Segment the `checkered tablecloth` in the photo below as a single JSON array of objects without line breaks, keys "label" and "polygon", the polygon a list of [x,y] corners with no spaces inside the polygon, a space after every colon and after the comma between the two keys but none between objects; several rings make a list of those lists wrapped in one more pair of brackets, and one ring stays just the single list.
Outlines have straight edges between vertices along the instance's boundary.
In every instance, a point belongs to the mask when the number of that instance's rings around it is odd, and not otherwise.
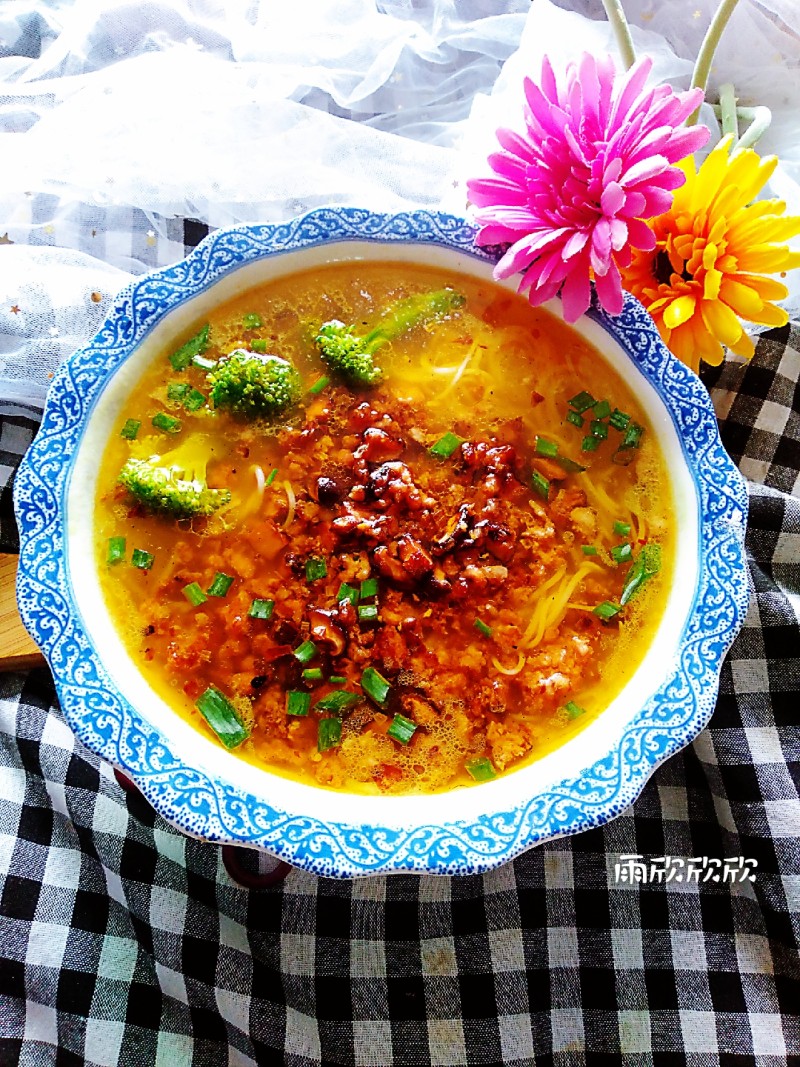
[{"label": "checkered tablecloth", "polygon": [[[718,706],[709,729],[657,771],[636,803],[608,826],[536,848],[490,874],[455,879],[398,875],[345,882],[322,879],[296,870],[272,889],[247,890],[230,879],[217,847],[187,838],[162,821],[139,795],[122,790],[109,767],[79,745],[63,720],[47,670],[0,677],[0,1066],[202,1067],[259,1065],[381,1067],[432,1065],[580,1065],[604,1055],[609,1063],[782,1066],[800,1060],[800,628],[800,324],[763,336],[751,365],[729,365],[707,377],[728,449],[750,482],[748,543],[753,602],[745,625],[723,667]],[[17,542],[10,502],[10,476],[36,429],[36,411],[0,404],[0,548],[12,552]],[[623,855],[638,855],[646,866],[684,872],[697,859],[700,875],[641,882],[614,881]],[[745,859],[755,879],[724,879],[722,865]],[[203,229],[187,223],[183,240],[195,244]]]}]

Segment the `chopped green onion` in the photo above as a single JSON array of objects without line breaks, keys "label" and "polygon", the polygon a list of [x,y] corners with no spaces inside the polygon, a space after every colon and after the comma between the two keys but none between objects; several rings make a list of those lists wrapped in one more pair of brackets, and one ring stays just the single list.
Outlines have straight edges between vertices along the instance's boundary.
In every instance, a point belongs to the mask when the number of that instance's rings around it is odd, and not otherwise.
[{"label": "chopped green onion", "polygon": [[635,422],[631,422],[627,427],[619,447],[622,449],[634,448],[638,448],[640,444],[641,438],[644,432],[644,427]]},{"label": "chopped green onion", "polygon": [[477,782],[481,782],[491,780],[496,777],[496,772],[490,760],[486,757],[476,757],[465,762],[465,768],[471,777]]},{"label": "chopped green onion", "polygon": [[193,412],[198,410],[206,403],[207,399],[206,395],[193,387],[184,400],[183,406],[186,411]]},{"label": "chopped green onion", "polygon": [[323,376],[316,381],[308,390],[309,394],[317,395],[325,389],[330,382],[330,378],[326,376]]},{"label": "chopped green onion", "polygon": [[235,708],[222,692],[212,685],[196,700],[196,706],[226,748],[231,749],[242,743],[249,735],[249,730],[243,725]]},{"label": "chopped green onion", "polygon": [[347,678],[343,676],[337,675],[331,675],[329,679],[330,683],[335,685],[346,684]]},{"label": "chopped green onion", "polygon": [[273,468],[270,472],[265,481],[265,488],[270,487],[273,483],[278,473],[278,468]]},{"label": "chopped green onion", "polygon": [[608,418],[609,423],[616,429],[621,432],[626,429],[632,417],[616,408],[615,408]]},{"label": "chopped green onion", "polygon": [[613,525],[613,530],[615,534],[625,537],[630,535],[631,531],[631,525],[622,521],[615,521]]},{"label": "chopped green onion", "polygon": [[379,589],[379,583],[377,578],[370,578],[362,581],[360,591],[360,597],[365,600],[377,596]]},{"label": "chopped green onion", "polygon": [[603,620],[608,620],[614,617],[620,610],[620,606],[609,601],[605,601],[594,608],[593,613]]},{"label": "chopped green onion", "polygon": [[324,676],[321,668],[307,668],[302,671],[302,679],[307,682],[322,681]]},{"label": "chopped green onion", "polygon": [[638,591],[644,582],[658,572],[661,566],[661,548],[659,544],[655,543],[643,546],[637,558],[628,572],[620,599],[620,603],[623,607]]},{"label": "chopped green onion", "polygon": [[344,690],[338,690],[327,695],[315,703],[315,710],[330,711],[337,715],[342,714],[348,709],[351,708],[363,700],[361,694],[356,693]]},{"label": "chopped green onion", "polygon": [[581,447],[583,452],[591,452],[598,449],[600,442],[600,438],[593,435],[588,435],[583,438]]},{"label": "chopped green onion", "polygon": [[251,329],[260,328],[263,324],[261,317],[258,313],[246,313],[243,318],[243,325],[244,329]]},{"label": "chopped green onion", "polygon": [[183,589],[183,594],[192,606],[198,606],[207,601],[208,598],[196,581],[186,585]]},{"label": "chopped green onion", "polygon": [[608,435],[608,427],[605,422],[598,420],[592,420],[590,424],[590,430],[592,435],[597,438],[606,439]]},{"label": "chopped green onion", "polygon": [[593,406],[594,419],[606,419],[610,414],[612,409],[607,399],[597,401]]},{"label": "chopped green onion", "polygon": [[349,601],[352,605],[356,605],[360,598],[359,590],[345,582],[342,582],[337,594],[337,602]]},{"label": "chopped green onion", "polygon": [[451,432],[446,432],[430,449],[430,454],[438,458],[449,458],[463,442],[463,439]]},{"label": "chopped green onion", "polygon": [[610,554],[615,563],[619,564],[625,562],[632,560],[633,549],[631,544],[627,542],[620,545],[616,545],[611,548]]},{"label": "chopped green onion", "polygon": [[271,618],[274,608],[274,600],[268,599],[259,599],[257,598],[253,600],[248,613],[248,616],[255,619],[268,620]]},{"label": "chopped green onion", "polygon": [[319,719],[318,730],[317,748],[320,753],[339,745],[341,740],[341,732],[342,728],[340,719],[335,717]]},{"label": "chopped green onion", "polygon": [[485,637],[491,637],[493,632],[491,627],[484,622],[480,618],[476,618],[473,624],[474,628]]},{"label": "chopped green onion", "polygon": [[324,559],[317,557],[311,557],[306,561],[305,568],[305,573],[306,581],[309,583],[319,580],[327,576],[327,567]]},{"label": "chopped green onion", "polygon": [[127,419],[120,432],[120,436],[129,440],[133,440],[137,437],[141,424],[141,420]]},{"label": "chopped green onion", "polygon": [[154,555],[144,550],[136,548],[132,551],[131,565],[139,569],[148,570],[152,567],[154,560]]},{"label": "chopped green onion", "polygon": [[193,357],[191,361],[192,365],[202,370],[209,371],[215,368],[218,364],[218,360],[212,359],[198,354]]},{"label": "chopped green onion", "polygon": [[359,620],[364,621],[373,621],[378,619],[378,609],[377,605],[365,605],[359,604],[357,609]]},{"label": "chopped green onion", "polygon": [[402,715],[397,713],[387,731],[388,735],[402,744],[408,744],[417,728],[416,724],[411,720]]},{"label": "chopped green onion", "polygon": [[574,701],[569,701],[564,707],[564,709],[567,713],[567,717],[571,720],[585,714],[585,709],[576,704]]},{"label": "chopped green onion", "polygon": [[191,386],[187,383],[183,383],[173,382],[168,385],[167,392],[167,399],[173,401],[180,401],[189,393]]},{"label": "chopped green onion", "polygon": [[361,685],[363,689],[374,702],[382,707],[385,703],[391,688],[390,684],[374,667],[367,667],[362,674],[361,681]]},{"label": "chopped green onion", "polygon": [[568,401],[569,407],[573,410],[581,414],[588,410],[589,408],[594,406],[596,402],[595,398],[587,391],[581,391]]},{"label": "chopped green onion", "polygon": [[557,456],[558,452],[558,445],[554,442],[542,437],[537,436],[535,447],[536,454],[547,457],[553,458]]},{"label": "chopped green onion", "polygon": [[579,428],[583,428],[584,420],[579,412],[570,410],[566,416],[566,421],[571,424]]},{"label": "chopped green onion", "polygon": [[251,350],[257,353],[262,354],[267,353],[267,339],[253,339],[250,343]]},{"label": "chopped green onion", "polygon": [[294,690],[289,690],[286,695],[286,714],[290,716],[307,716],[310,710],[311,698],[311,694],[307,692]]},{"label": "chopped green onion", "polygon": [[107,564],[115,564],[124,561],[126,556],[126,538],[122,536],[115,536],[108,539]]},{"label": "chopped green onion", "polygon": [[217,572],[212,582],[207,591],[209,596],[220,597],[225,597],[234,581],[234,577],[221,572]]},{"label": "chopped green onion", "polygon": [[190,339],[174,353],[169,358],[174,371],[183,371],[189,366],[195,356],[200,354],[206,349],[209,339],[209,324],[206,324],[195,336]]},{"label": "chopped green onion", "polygon": [[171,434],[178,433],[181,429],[182,424],[180,420],[161,411],[152,418],[152,425],[158,429]]},{"label": "chopped green onion", "polygon": [[546,501],[549,499],[550,485],[550,481],[538,472],[534,470],[531,476],[531,482],[532,488],[540,497]]},{"label": "chopped green onion", "polygon": [[596,546],[590,545],[582,545],[582,551],[585,556],[598,556],[598,550]]},{"label": "chopped green onion", "polygon": [[306,640],[294,650],[293,654],[298,661],[303,664],[309,662],[316,655],[318,650],[316,644],[310,640]]},{"label": "chopped green onion", "polygon": [[553,456],[553,461],[559,465],[564,470],[569,473],[579,473],[585,471],[586,467],[569,458],[562,455]]}]

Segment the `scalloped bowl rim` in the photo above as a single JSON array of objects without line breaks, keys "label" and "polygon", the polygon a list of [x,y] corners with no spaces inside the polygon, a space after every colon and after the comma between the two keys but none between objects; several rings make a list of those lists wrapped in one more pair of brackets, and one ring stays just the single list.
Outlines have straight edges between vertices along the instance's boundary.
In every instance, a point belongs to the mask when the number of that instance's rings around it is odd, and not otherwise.
[{"label": "scalloped bowl rim", "polygon": [[[629,296],[621,319],[612,320],[596,307],[574,327],[618,370],[635,374],[637,391],[671,467],[681,569],[656,636],[640,668],[609,708],[564,746],[528,766],[475,788],[425,796],[374,798],[331,792],[279,777],[239,759],[196,731],[151,692],[108,620],[89,545],[99,455],[130,386],[170,340],[214,306],[268,278],[340,259],[411,260],[489,278],[494,257],[473,245],[474,229],[465,220],[432,211],[382,215],[357,209],[320,209],[282,226],[240,226],[212,234],[181,262],[134,280],[119,296],[98,335],[60,366],[49,392],[41,431],[18,472],[15,495],[21,540],[18,597],[24,622],[50,661],[66,718],[81,740],[130,776],[157,810],[183,831],[205,839],[261,847],[284,860],[317,873],[341,877],[402,870],[436,873],[473,873],[499,865],[533,844],[607,822],[634,800],[657,765],[695,737],[712,713],[722,658],[743,621],[748,596],[743,546],[747,501],[743,480],[721,446],[711,405],[702,383],[666,351],[647,313]],[[39,495],[49,480],[55,491],[45,507]],[[41,611],[50,595],[61,611]],[[700,603],[709,620],[698,627]],[[560,301],[546,307],[560,318]]]}]

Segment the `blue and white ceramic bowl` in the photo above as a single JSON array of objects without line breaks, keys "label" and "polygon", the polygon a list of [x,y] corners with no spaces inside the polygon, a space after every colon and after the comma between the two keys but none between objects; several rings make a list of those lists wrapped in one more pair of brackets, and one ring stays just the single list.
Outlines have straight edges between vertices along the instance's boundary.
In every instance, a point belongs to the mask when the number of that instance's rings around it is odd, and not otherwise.
[{"label": "blue and white ceramic bowl", "polygon": [[65,715],[81,742],[126,773],[161,814],[184,832],[212,841],[259,847],[294,865],[321,875],[343,877],[402,871],[443,874],[475,873],[496,867],[537,843],[602,824],[622,812],[638,795],[657,766],[699,734],[714,709],[721,662],[744,618],[748,590],[743,548],[747,503],[745,484],[722,447],[712,406],[701,382],[667,352],[643,307],[629,297],[618,320],[594,310],[575,327],[634,385],[669,461],[677,510],[678,575],[661,624],[640,669],[610,707],[571,742],[528,767],[475,788],[430,796],[366,798],[333,793],[274,776],[242,761],[194,731],[148,688],[109,622],[94,567],[92,510],[99,460],[111,425],[131,384],[173,338],[218,303],[273,276],[327,262],[351,258],[411,260],[490,278],[493,256],[474,247],[474,228],[462,219],[431,212],[386,215],[344,208],[317,210],[287,224],[243,226],[212,234],[182,262],[140,278],[121,293],[99,334],[60,367],[49,393],[41,430],[17,474],[15,500],[21,537],[18,600],[24,622],[50,662]]}]

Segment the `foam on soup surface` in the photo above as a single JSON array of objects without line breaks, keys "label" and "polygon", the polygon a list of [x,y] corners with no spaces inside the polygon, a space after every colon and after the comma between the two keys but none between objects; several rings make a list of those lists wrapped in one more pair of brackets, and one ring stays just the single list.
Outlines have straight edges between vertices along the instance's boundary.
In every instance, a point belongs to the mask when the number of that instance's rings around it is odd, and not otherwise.
[{"label": "foam on soup surface", "polygon": [[[608,705],[635,671],[658,624],[672,567],[671,492],[663,458],[641,408],[627,385],[575,331],[513,293],[471,277],[395,263],[346,263],[289,276],[245,293],[217,310],[150,367],[128,399],[103,458],[96,511],[97,561],[110,613],[149,682],[176,711],[244,758],[276,772],[321,786],[365,793],[433,792],[491,779],[557,748]],[[255,417],[244,403],[236,413],[211,401],[213,382],[231,354],[280,357],[291,364],[296,401],[278,418]],[[138,499],[117,479],[132,458],[162,469],[158,477],[195,483],[191,493],[215,489],[207,517],[175,518],[162,510],[169,493]],[[374,384],[357,385],[321,359],[320,328],[331,320],[353,325],[355,335],[373,337]],[[426,316],[414,313],[432,294],[444,295]]]}]

